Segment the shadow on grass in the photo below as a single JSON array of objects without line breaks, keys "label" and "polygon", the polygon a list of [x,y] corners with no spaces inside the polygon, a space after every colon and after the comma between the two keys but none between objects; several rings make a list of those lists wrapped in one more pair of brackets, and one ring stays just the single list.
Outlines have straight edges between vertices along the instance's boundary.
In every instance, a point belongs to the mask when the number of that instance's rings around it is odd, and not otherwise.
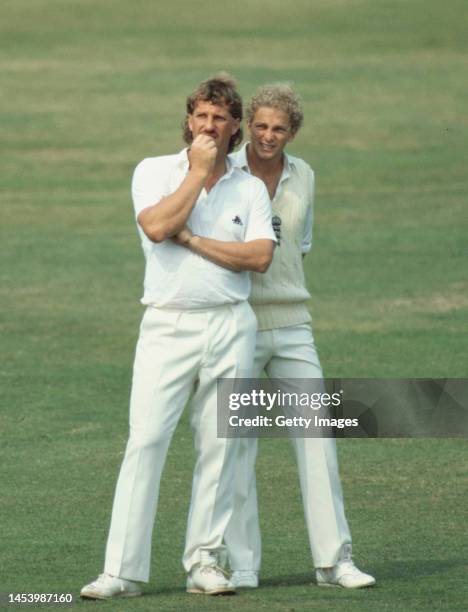
[{"label": "shadow on grass", "polygon": [[314,573],[311,569],[311,572],[301,574],[278,576],[260,579],[260,586],[269,587],[286,587],[301,586],[311,584],[315,584],[315,578]]},{"label": "shadow on grass", "polygon": [[[456,558],[447,560],[433,559],[421,559],[386,561],[372,564],[372,567],[364,568],[376,576],[377,587],[385,587],[385,581],[433,576],[444,574],[455,568],[466,566],[466,559]],[[299,574],[274,576],[261,579],[260,588],[279,587],[316,586],[313,569],[309,572]],[[171,596],[182,596],[186,595],[185,585],[171,586],[150,588],[144,591],[144,597]],[[231,595],[221,595],[215,598],[223,599]],[[248,591],[248,589],[239,589],[239,593]]]},{"label": "shadow on grass", "polygon": [[[185,586],[170,586],[159,588],[149,588],[144,591],[144,596],[176,595],[187,595],[192,597],[197,597],[197,594],[187,594]],[[230,593],[225,594],[221,594],[216,596],[210,596],[210,598],[217,599],[229,598],[236,594]],[[200,595],[201,600],[207,595]]]},{"label": "shadow on grass", "polygon": [[[261,579],[259,588],[266,587],[289,587],[309,585],[315,585],[314,572],[307,573],[292,575],[278,576]],[[144,593],[145,596],[170,595],[181,595],[186,594],[185,586],[169,586],[165,587],[147,588]],[[238,589],[239,593],[251,591],[249,589]],[[231,597],[231,595],[219,595],[217,598]]]},{"label": "shadow on grass", "polygon": [[[377,587],[387,580],[416,578],[442,575],[449,572],[453,569],[466,566],[466,559],[458,558],[452,559],[418,559],[404,560],[384,561],[377,563],[373,563],[371,567],[363,567],[364,570],[369,572],[376,577],[377,583]],[[310,585],[316,586],[315,573],[312,569],[311,572],[292,575],[284,575],[262,578],[260,582],[260,587],[290,587]]]}]

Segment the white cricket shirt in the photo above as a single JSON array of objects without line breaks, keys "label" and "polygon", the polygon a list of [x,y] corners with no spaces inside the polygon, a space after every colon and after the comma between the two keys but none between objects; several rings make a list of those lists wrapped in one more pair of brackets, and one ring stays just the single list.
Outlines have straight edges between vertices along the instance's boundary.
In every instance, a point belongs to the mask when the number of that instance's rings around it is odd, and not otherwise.
[{"label": "white cricket shirt", "polygon": [[[151,242],[137,223],[146,262],[142,303],[160,308],[179,309],[198,309],[245,301],[249,295],[251,287],[249,272],[233,272],[217,265],[168,239],[160,243]],[[267,191],[262,181],[247,174],[226,159],[227,171],[208,193],[203,189],[192,211],[187,224],[195,235],[230,242],[246,242],[258,239],[270,239],[276,242],[271,222],[271,207]],[[186,148],[177,154],[144,159],[135,169],[132,182],[132,195],[136,217],[144,209],[176,191],[187,174],[189,166]]]}]

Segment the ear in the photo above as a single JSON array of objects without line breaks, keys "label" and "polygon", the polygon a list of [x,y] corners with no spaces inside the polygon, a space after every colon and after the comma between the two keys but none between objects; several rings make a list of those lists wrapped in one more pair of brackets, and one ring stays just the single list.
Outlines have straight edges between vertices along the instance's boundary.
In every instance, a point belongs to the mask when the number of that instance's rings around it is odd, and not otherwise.
[{"label": "ear", "polygon": [[188,114],[187,117],[187,124],[191,133],[193,134],[193,119],[191,114]]},{"label": "ear", "polygon": [[291,132],[288,138],[288,142],[292,142],[294,139],[296,135],[296,132],[294,133]]}]

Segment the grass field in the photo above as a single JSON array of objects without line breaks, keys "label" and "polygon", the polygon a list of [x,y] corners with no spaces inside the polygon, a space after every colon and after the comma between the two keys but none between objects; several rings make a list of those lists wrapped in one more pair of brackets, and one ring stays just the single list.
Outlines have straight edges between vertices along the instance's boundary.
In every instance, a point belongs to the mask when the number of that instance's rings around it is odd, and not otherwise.
[{"label": "grass field", "polygon": [[[317,175],[315,246],[306,263],[318,348],[328,377],[466,377],[468,360],[467,199],[466,145],[468,136],[467,83],[468,12],[464,0],[315,0],[205,3],[105,0],[3,0],[0,23],[1,71],[1,348],[1,501],[0,592],[74,592],[101,570],[114,486],[126,439],[130,373],[139,320],[143,262],[132,216],[128,185],[133,167],[142,157],[173,152],[182,146],[180,131],[185,97],[198,81],[223,68],[235,74],[245,97],[261,82],[292,80],[304,99],[306,122],[290,151],[309,160]],[[362,592],[317,589],[314,582],[292,453],[285,440],[262,440],[258,471],[264,553],[262,589],[226,599],[186,596],[181,562],[193,460],[191,436],[186,415],[179,425],[166,467],[155,534],[152,579],[145,597],[134,601],[78,604],[82,609],[240,611],[365,610],[464,610],[468,598],[466,528],[468,493],[467,445],[464,440],[340,440],[339,453],[346,503],[358,564],[377,575],[378,587]]]}]

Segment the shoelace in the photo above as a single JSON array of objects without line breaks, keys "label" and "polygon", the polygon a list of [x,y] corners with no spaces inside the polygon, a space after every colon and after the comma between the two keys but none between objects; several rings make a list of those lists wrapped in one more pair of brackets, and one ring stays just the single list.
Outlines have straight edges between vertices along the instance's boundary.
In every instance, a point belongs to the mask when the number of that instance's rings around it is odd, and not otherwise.
[{"label": "shoelace", "polygon": [[95,582],[95,584],[103,584],[107,582],[108,575],[104,573],[103,573],[99,575]]},{"label": "shoelace", "polygon": [[[116,578],[105,573],[101,573],[98,577],[94,583],[95,585],[99,586],[104,587],[109,583],[116,579]],[[120,587],[123,591],[122,581],[120,581]]]},{"label": "shoelace", "polygon": [[345,560],[347,561],[342,561],[340,564],[340,568],[342,568],[346,574],[353,574],[355,575],[359,573],[359,571],[351,560]]},{"label": "shoelace", "polygon": [[200,568],[200,572],[203,573],[210,573],[213,571],[218,576],[228,578],[228,573],[222,568],[214,564],[212,565],[205,565]]}]

